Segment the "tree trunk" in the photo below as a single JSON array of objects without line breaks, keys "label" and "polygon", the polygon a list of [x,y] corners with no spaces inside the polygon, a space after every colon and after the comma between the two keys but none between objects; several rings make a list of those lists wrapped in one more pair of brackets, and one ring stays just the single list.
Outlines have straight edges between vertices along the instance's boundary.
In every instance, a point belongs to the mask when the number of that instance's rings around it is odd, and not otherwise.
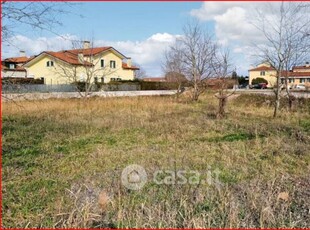
[{"label": "tree trunk", "polygon": [[179,99],[179,97],[182,92],[182,83],[179,83],[178,86],[176,97],[178,101]]},{"label": "tree trunk", "polygon": [[219,102],[219,108],[218,112],[217,117],[218,118],[220,119],[225,117],[225,110],[227,99],[228,98],[222,95],[221,94],[218,98]]},{"label": "tree trunk", "polygon": [[275,119],[278,115],[278,113],[280,105],[280,95],[281,91],[280,87],[281,71],[280,69],[280,72],[278,74],[276,84],[276,90],[275,95],[276,93],[275,99],[274,112],[273,116]]},{"label": "tree trunk", "polygon": [[192,97],[193,101],[198,101],[199,95],[199,88],[197,83],[195,81],[194,85],[194,89]]},{"label": "tree trunk", "polygon": [[288,108],[290,112],[293,110],[294,106],[294,101],[296,100],[295,96],[294,96],[290,94],[288,96]]}]

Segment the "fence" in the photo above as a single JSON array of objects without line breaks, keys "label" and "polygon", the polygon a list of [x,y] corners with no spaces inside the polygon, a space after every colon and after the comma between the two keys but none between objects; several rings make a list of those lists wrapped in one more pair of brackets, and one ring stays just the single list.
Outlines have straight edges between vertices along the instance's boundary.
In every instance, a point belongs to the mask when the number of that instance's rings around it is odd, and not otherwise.
[{"label": "fence", "polygon": [[[179,85],[178,83],[164,82],[147,82],[139,81],[141,82],[135,81],[137,82],[111,82],[106,84],[102,84],[94,85],[93,86],[91,91],[95,92],[98,91],[130,91],[151,90],[174,90],[178,89]],[[2,83],[2,93],[32,93],[36,92],[41,93],[64,92],[78,92],[78,88],[83,92],[83,85],[71,85],[67,84],[59,85],[32,84],[8,84]],[[181,84],[185,86],[187,84]]]},{"label": "fence", "polygon": [[140,82],[126,83],[119,83],[115,82],[115,83],[102,84],[102,85],[98,87],[103,91],[136,91],[141,90],[141,86]]},{"label": "fence", "polygon": [[77,90],[76,86],[72,85],[66,85],[68,84],[60,85],[53,85],[35,84],[2,84],[2,93],[22,93],[39,92],[43,93],[58,92],[77,92]]}]

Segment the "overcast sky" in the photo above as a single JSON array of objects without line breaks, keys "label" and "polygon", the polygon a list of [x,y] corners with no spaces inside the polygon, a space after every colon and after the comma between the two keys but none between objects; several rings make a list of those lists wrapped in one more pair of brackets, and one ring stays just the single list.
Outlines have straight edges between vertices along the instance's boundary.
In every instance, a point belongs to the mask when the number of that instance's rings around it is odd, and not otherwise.
[{"label": "overcast sky", "polygon": [[[55,51],[72,48],[72,40],[94,40],[95,46],[112,46],[127,56],[132,57],[133,61],[142,66],[150,76],[163,76],[161,65],[164,51],[175,42],[176,37],[182,35],[182,27],[189,20],[196,19],[213,34],[223,47],[228,47],[232,50],[231,54],[238,74],[248,75],[247,71],[255,62],[253,55],[253,44],[263,42],[262,34],[250,23],[254,10],[266,3],[255,2],[148,2],[81,2],[71,8],[72,13],[58,17],[64,25],[55,29],[56,34],[45,31],[35,31],[23,26],[19,27],[15,36],[11,38],[11,45],[3,44],[2,58],[18,56],[20,50],[25,50],[28,56],[40,53],[45,50],[51,50]],[[275,2],[270,4],[279,4]]]}]

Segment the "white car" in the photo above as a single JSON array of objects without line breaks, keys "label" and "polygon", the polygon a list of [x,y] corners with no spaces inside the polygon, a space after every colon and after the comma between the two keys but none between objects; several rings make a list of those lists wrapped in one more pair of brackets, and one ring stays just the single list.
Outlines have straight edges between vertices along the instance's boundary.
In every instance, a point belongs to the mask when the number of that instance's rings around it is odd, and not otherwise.
[{"label": "white car", "polygon": [[306,88],[304,84],[297,84],[295,87],[295,89],[302,90],[306,90]]}]

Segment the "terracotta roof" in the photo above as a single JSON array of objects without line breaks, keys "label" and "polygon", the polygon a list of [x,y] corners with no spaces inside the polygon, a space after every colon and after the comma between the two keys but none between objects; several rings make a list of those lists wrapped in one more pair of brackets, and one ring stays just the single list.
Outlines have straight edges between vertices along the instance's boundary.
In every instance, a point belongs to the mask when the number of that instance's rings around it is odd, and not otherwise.
[{"label": "terracotta roof", "polygon": [[310,77],[310,72],[292,72],[290,71],[288,76],[291,77]]},{"label": "terracotta roof", "polygon": [[276,70],[272,67],[264,66],[259,66],[261,67],[257,67],[249,70],[250,71],[267,71]]},{"label": "terracotta roof", "polygon": [[127,63],[122,63],[122,68],[125,69],[138,70],[141,68],[134,66],[128,67]]},{"label": "terracotta roof", "polygon": [[83,53],[84,56],[96,55],[104,51],[111,49],[113,47],[99,47],[95,48],[81,49],[66,50],[62,52],[70,52],[77,55],[79,53]]},{"label": "terracotta roof", "polygon": [[10,57],[12,58],[7,58],[3,60],[6,62],[20,63],[24,63],[26,62],[31,58],[25,57]]},{"label": "terracotta roof", "polygon": [[294,66],[292,69],[294,70],[295,69],[310,69],[310,66]]},{"label": "terracotta roof", "polygon": [[48,54],[63,61],[73,65],[81,65],[92,66],[93,64],[89,62],[85,61],[84,61],[83,65],[78,59],[78,55],[67,51],[54,52],[50,51],[45,51],[47,52],[42,52]]},{"label": "terracotta roof", "polygon": [[26,69],[20,66],[17,66],[13,69],[11,69],[6,66],[5,66],[2,62],[1,67],[2,70],[15,71],[25,72],[26,70]]}]

